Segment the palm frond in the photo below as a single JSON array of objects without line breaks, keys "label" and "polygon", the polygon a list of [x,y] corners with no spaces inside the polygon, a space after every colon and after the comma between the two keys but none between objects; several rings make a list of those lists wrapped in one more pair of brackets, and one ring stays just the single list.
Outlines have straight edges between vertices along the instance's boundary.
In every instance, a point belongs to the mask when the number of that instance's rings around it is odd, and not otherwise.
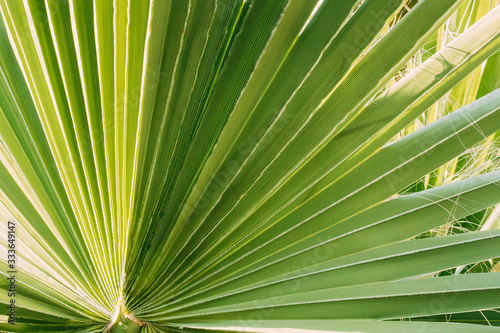
[{"label": "palm frond", "polygon": [[500,201],[499,137],[500,123],[500,6],[493,0],[289,0],[269,1],[247,0],[68,0],[0,0],[0,205],[1,297],[0,330],[8,332],[425,332],[499,332],[500,293],[498,209]]}]

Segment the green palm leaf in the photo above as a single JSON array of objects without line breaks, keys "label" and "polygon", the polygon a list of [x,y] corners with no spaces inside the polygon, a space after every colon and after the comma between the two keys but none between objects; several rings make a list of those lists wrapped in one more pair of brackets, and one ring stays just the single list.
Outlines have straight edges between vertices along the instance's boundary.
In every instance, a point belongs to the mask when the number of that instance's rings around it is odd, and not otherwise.
[{"label": "green palm leaf", "polygon": [[500,179],[498,137],[500,126],[500,8],[494,0],[318,0],[204,0],[69,0],[1,0],[0,5],[0,220],[4,225],[1,244],[0,331],[13,332],[497,332],[500,297],[498,208]]}]

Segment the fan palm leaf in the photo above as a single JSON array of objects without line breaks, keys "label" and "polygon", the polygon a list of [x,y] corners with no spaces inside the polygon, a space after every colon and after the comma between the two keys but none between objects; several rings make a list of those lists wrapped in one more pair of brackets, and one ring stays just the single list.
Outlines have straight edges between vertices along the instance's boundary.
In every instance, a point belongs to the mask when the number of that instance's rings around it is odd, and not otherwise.
[{"label": "fan palm leaf", "polygon": [[6,313],[1,316],[0,329],[7,332],[423,332],[497,332],[500,300],[498,207],[500,179],[497,136],[500,129],[500,6],[489,0],[320,0],[207,0],[68,0],[0,0],[0,218],[2,222],[0,302]]}]

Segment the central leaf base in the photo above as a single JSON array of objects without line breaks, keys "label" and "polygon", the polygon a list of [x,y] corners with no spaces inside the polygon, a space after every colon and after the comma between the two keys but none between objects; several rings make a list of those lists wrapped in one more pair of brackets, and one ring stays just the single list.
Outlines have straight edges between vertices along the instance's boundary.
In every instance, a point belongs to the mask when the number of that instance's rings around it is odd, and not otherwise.
[{"label": "central leaf base", "polygon": [[111,327],[110,332],[113,333],[137,333],[141,332],[142,326],[138,323],[130,319],[122,312],[121,312],[118,318],[113,326]]}]

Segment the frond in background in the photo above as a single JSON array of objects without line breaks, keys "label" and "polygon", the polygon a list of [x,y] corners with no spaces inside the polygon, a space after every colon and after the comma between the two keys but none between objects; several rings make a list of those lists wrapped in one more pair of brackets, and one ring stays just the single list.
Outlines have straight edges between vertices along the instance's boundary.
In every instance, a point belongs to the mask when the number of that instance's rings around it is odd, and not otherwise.
[{"label": "frond in background", "polygon": [[[265,332],[499,332],[500,274],[499,186],[500,74],[500,7],[497,0],[320,0],[178,0],[0,0],[0,166],[1,274],[2,330],[9,332],[204,332],[222,331]],[[7,310],[15,300],[15,326]],[[8,256],[15,247],[14,263]]]}]

